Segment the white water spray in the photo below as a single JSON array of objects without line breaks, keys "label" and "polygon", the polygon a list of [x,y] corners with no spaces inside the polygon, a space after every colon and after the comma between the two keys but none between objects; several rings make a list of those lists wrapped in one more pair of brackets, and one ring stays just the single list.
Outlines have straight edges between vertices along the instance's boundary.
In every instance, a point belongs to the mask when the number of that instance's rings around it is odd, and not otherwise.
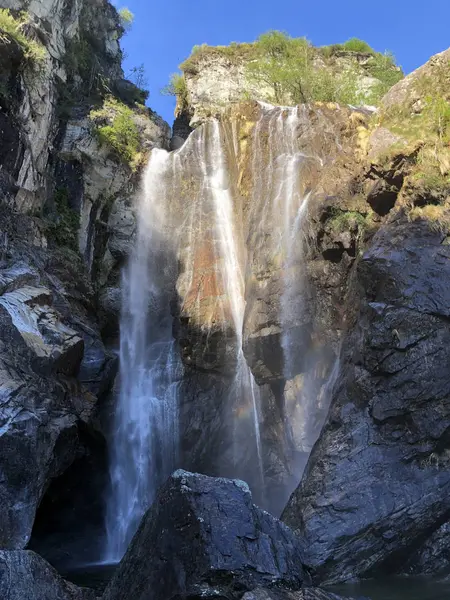
[{"label": "white water spray", "polygon": [[111,447],[111,489],[107,509],[107,542],[104,561],[116,562],[121,559],[145,512],[152,502],[157,488],[175,466],[178,446],[177,381],[180,375],[180,364],[171,334],[171,316],[168,310],[167,272],[170,268],[170,259],[163,229],[166,221],[166,193],[165,178],[170,165],[170,154],[160,150],[154,150],[147,168],[137,216],[138,226],[136,242],[129,266],[124,275],[120,354],[120,393],[116,409]]}]

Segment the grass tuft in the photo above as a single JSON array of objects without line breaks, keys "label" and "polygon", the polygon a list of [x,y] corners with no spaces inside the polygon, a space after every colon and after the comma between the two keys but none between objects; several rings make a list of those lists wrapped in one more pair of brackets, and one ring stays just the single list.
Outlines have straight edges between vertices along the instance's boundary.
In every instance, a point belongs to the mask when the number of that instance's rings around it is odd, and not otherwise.
[{"label": "grass tuft", "polygon": [[2,31],[10,35],[22,48],[24,50],[25,58],[33,62],[38,64],[43,62],[47,55],[45,47],[40,43],[27,37],[24,32],[24,26],[30,23],[30,16],[25,12],[21,12],[18,17],[14,17],[9,9],[0,9],[0,37]]}]

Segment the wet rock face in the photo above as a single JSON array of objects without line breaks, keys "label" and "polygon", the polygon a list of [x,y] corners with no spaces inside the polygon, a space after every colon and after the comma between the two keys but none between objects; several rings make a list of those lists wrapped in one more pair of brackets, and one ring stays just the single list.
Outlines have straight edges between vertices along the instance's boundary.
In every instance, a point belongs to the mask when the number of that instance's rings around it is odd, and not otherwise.
[{"label": "wet rock face", "polygon": [[33,244],[39,236],[39,220],[27,216],[14,214],[2,205],[0,209],[0,218],[7,236],[0,262],[0,424],[2,434],[0,438],[1,473],[0,498],[2,506],[0,521],[0,548],[23,549],[29,541],[37,509],[51,481],[66,471],[76,459],[89,452],[88,446],[80,441],[80,427],[91,428],[97,400],[110,388],[114,374],[114,361],[103,345],[96,322],[92,288],[83,269],[82,260],[73,253],[59,250],[51,251]]},{"label": "wet rock face", "polygon": [[[50,546],[54,556],[64,554],[61,539],[46,541],[53,532],[51,520],[61,521],[67,504],[59,479],[68,471],[80,485],[90,489],[85,498],[73,493],[74,514],[83,514],[93,495],[90,484],[105,473],[103,435],[95,432],[97,407],[110,389],[117,369],[117,361],[105,348],[99,329],[97,291],[102,290],[101,298],[117,296],[120,269],[130,249],[131,197],[136,188],[131,169],[107,148],[100,147],[87,116],[92,106],[101,101],[93,85],[91,68],[87,76],[79,66],[80,45],[86,44],[98,71],[110,82],[112,90],[126,103],[138,88],[123,80],[119,40],[122,31],[116,9],[106,0],[82,2],[3,0],[2,8],[26,12],[30,20],[25,32],[43,45],[44,60],[38,67],[24,57],[23,49],[5,34],[0,35],[0,136],[3,142],[0,151],[0,500],[0,548],[21,549],[29,542],[37,507],[52,504],[44,495],[59,496],[52,508],[41,511],[36,543],[45,553]],[[133,114],[145,152],[155,145],[168,146],[169,128],[156,114],[142,110]],[[101,314],[104,330],[117,316],[117,306],[111,300]],[[67,516],[67,539],[71,539],[78,526]],[[80,468],[85,465],[99,465],[98,473]],[[95,483],[96,494],[101,497],[101,486]]]},{"label": "wet rock face", "polygon": [[304,541],[306,563],[314,568],[317,581],[342,581],[355,577],[379,576],[403,571],[409,559],[428,561],[428,572],[439,569],[439,554],[426,552],[427,538],[440,537],[439,528],[448,520],[450,481],[448,446],[450,426],[450,364],[447,349],[450,339],[449,311],[450,301],[449,245],[442,245],[443,236],[430,230],[425,223],[410,224],[398,216],[377,233],[357,267],[357,290],[351,302],[358,307],[344,348],[343,365],[328,418],[310,458],[302,483],[292,496],[282,518]]},{"label": "wet rock face", "polygon": [[0,597],[5,600],[95,600],[95,595],[93,591],[77,587],[61,578],[55,570],[44,560],[32,551],[0,551]]},{"label": "wet rock face", "polygon": [[152,507],[145,516],[117,572],[105,592],[104,600],[153,600],[217,598],[239,599],[246,592],[265,584],[283,589],[299,589],[310,580],[302,566],[302,557],[298,541],[289,529],[272,516],[253,505],[251,495],[246,484],[237,480],[217,479],[177,470],[161,489]]}]

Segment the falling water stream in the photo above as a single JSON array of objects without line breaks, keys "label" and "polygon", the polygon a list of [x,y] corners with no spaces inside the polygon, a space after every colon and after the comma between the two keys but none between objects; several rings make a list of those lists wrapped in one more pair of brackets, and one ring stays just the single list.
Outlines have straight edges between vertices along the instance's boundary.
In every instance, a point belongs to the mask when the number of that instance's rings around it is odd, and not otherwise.
[{"label": "falling water stream", "polygon": [[170,154],[154,149],[148,166],[137,212],[138,227],[134,251],[123,279],[123,305],[121,325],[120,362],[120,392],[116,409],[110,460],[111,490],[107,506],[107,544],[104,558],[106,562],[116,562],[120,560],[139,524],[142,515],[152,502],[156,490],[166,475],[176,466],[178,438],[177,397],[177,380],[181,366],[173,341],[171,316],[168,307],[168,289],[171,265],[163,229],[166,217],[164,180],[170,165]]},{"label": "falling water stream", "polygon": [[[263,415],[260,392],[244,355],[244,339],[246,304],[246,281],[249,265],[255,270],[244,241],[246,227],[253,237],[253,253],[264,255],[283,274],[279,318],[283,331],[284,360],[287,371],[293,371],[292,339],[303,316],[301,298],[303,281],[298,275],[299,264],[304,260],[301,235],[311,193],[301,189],[300,166],[319,159],[305,155],[298,148],[298,127],[306,117],[301,108],[274,107],[261,105],[261,115],[253,132],[252,195],[246,226],[242,205],[237,200],[232,166],[237,164],[240,149],[236,124],[227,133],[219,121],[212,119],[193,132],[181,149],[171,153],[153,149],[137,207],[137,233],[133,252],[124,275],[120,354],[120,388],[110,444],[110,470],[111,486],[107,504],[107,542],[104,554],[105,562],[116,562],[121,559],[145,511],[151,504],[158,488],[173,469],[184,465],[180,452],[180,384],[184,368],[174,339],[171,303],[175,288],[179,291],[182,312],[188,305],[190,316],[204,327],[222,327],[227,341],[227,353],[233,355],[234,375],[225,400],[232,409],[226,414],[235,415],[227,425],[229,439],[234,448],[233,475],[250,479],[263,496],[265,487],[264,442],[261,430]],[[199,247],[212,248],[214,283],[198,275]],[[208,286],[215,290],[208,326],[201,311]],[[239,466],[242,445],[246,445],[247,456],[254,457],[250,472]],[[196,180],[191,196],[181,207],[177,204],[192,177]],[[185,268],[179,271],[180,260]],[[246,414],[248,419],[237,417]]]}]

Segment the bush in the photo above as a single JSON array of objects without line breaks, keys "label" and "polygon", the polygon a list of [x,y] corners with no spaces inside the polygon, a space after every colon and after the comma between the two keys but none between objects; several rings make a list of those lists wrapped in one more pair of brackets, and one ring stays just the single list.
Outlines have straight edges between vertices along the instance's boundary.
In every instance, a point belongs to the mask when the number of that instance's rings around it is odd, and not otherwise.
[{"label": "bush", "polygon": [[368,73],[373,77],[379,80],[380,83],[372,88],[370,98],[367,100],[373,104],[377,104],[390,88],[403,78],[403,73],[401,69],[396,66],[395,59],[391,52],[385,52],[384,54],[380,53],[375,53],[366,66]]},{"label": "bush", "polygon": [[112,96],[106,98],[103,107],[99,110],[91,111],[90,116],[90,120],[94,122],[96,131],[100,144],[109,146],[121,159],[131,166],[132,170],[136,169],[140,160],[140,140],[139,131],[137,126],[133,119],[133,112],[130,108]]},{"label": "bush", "polygon": [[185,80],[184,75],[177,73],[173,73],[170,77],[169,84],[164,87],[161,91],[162,95],[167,95],[176,96],[182,106],[186,106],[188,103],[188,93]]},{"label": "bush", "polygon": [[125,31],[129,31],[131,28],[134,21],[134,15],[127,7],[123,7],[118,11],[120,23],[124,29]]},{"label": "bush", "polygon": [[35,63],[40,63],[44,61],[47,54],[44,46],[40,43],[25,36],[22,30],[24,25],[28,24],[30,22],[30,18],[28,14],[24,12],[20,13],[18,17],[15,18],[11,13],[9,9],[0,9],[0,30],[2,30],[11,36],[22,48],[24,50],[25,58]]},{"label": "bush", "polygon": [[327,225],[335,234],[343,233],[348,231],[353,232],[357,231],[359,235],[362,235],[367,228],[368,225],[366,216],[358,212],[352,211],[344,211],[336,209],[332,217],[328,220]]},{"label": "bush", "polygon": [[337,73],[328,67],[319,68],[314,64],[315,50],[306,38],[291,38],[282,32],[271,31],[259,37],[254,46],[259,56],[247,66],[250,81],[259,85],[264,85],[271,88],[273,92],[273,100],[277,103],[289,102],[298,103],[305,103],[313,101],[335,102],[359,104],[358,75],[356,68]]},{"label": "bush", "polygon": [[346,51],[356,52],[363,53],[375,54],[375,52],[370,45],[366,42],[358,38],[354,37],[342,44],[342,49]]}]

